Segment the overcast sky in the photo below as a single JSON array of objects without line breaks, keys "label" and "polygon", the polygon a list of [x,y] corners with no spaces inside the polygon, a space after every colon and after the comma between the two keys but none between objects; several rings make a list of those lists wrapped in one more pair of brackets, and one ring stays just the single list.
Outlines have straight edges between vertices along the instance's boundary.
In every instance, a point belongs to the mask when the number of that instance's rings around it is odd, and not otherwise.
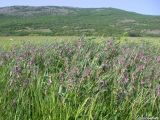
[{"label": "overcast sky", "polygon": [[106,7],[110,7],[117,8],[125,10],[132,11],[144,14],[159,15],[160,15],[160,0],[0,0],[0,7],[8,6],[19,5],[39,6],[48,6],[46,5],[53,6],[68,6],[77,7],[90,8],[95,7],[93,8]]}]

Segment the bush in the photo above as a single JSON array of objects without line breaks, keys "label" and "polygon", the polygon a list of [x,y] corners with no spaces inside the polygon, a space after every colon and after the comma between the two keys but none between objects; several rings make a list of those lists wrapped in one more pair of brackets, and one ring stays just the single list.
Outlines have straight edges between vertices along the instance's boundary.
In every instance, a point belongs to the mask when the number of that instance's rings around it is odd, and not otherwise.
[{"label": "bush", "polygon": [[138,32],[128,32],[128,36],[133,37],[141,37],[141,34]]}]

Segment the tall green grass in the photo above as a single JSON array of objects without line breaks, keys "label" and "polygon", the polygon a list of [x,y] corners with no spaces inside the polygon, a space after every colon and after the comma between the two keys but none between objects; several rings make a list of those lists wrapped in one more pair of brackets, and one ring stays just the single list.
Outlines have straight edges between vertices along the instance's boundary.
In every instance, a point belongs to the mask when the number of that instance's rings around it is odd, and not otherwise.
[{"label": "tall green grass", "polygon": [[71,43],[64,43],[64,42],[48,44],[37,46],[33,44],[25,44],[20,46],[14,47],[8,52],[2,49],[0,52],[0,119],[5,120],[115,120],[136,120],[145,117],[155,117],[160,118],[160,54],[160,49],[149,45],[148,43],[141,44],[126,43],[128,44],[120,44],[115,40],[104,41],[100,43],[97,43],[91,40],[80,39]]}]

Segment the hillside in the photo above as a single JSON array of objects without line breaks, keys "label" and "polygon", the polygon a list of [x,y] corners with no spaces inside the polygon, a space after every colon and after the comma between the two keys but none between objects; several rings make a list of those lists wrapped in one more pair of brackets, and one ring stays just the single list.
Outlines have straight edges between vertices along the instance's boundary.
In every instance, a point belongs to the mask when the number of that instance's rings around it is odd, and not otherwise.
[{"label": "hillside", "polygon": [[88,35],[93,35],[116,36],[121,34],[125,32],[128,32],[130,36],[160,36],[160,16],[155,16],[143,15],[135,13],[112,8],[76,8],[64,7],[48,6],[44,7],[18,6],[14,6],[10,7],[6,7],[0,8],[0,36],[9,35],[79,35],[83,34]]}]

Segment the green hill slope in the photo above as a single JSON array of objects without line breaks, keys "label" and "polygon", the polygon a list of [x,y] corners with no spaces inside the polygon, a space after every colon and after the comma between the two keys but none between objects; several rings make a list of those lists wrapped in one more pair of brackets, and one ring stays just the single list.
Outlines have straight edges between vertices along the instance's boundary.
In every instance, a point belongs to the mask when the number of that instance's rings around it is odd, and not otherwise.
[{"label": "green hill slope", "polygon": [[6,7],[0,8],[0,35],[79,35],[83,34],[88,35],[93,35],[116,36],[125,32],[128,32],[130,36],[160,36],[160,16],[155,16],[143,15],[135,13],[112,8],[78,8],[60,7],[52,6],[40,7],[18,6],[13,6],[11,7]]}]

